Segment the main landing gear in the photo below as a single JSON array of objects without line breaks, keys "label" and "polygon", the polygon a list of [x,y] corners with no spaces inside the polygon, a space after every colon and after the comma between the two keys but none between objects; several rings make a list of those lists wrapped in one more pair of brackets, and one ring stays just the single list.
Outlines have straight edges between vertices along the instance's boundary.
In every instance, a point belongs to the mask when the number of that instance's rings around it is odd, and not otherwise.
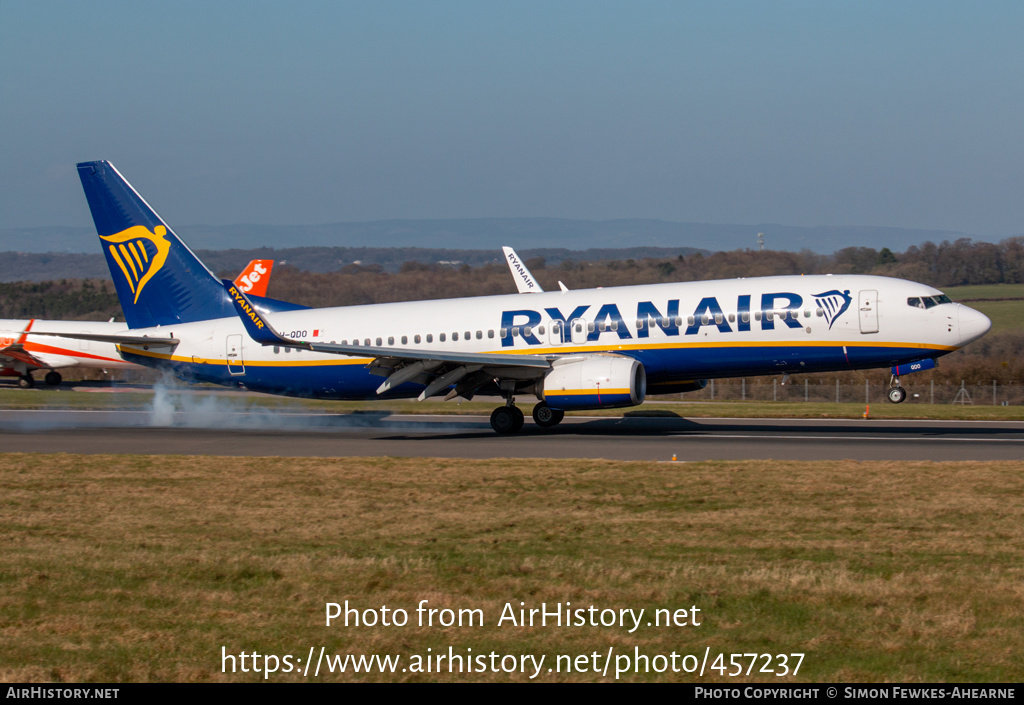
[{"label": "main landing gear", "polygon": [[55,386],[59,385],[62,381],[62,374],[52,370],[46,374],[44,379],[46,384],[50,386]]},{"label": "main landing gear", "polygon": [[537,425],[543,428],[547,428],[555,426],[563,420],[564,416],[564,411],[559,409],[553,409],[542,401],[534,406],[532,414],[534,420]]},{"label": "main landing gear", "polygon": [[27,389],[34,387],[35,381],[31,374],[27,373],[19,377],[19,380],[18,384],[20,388]]},{"label": "main landing gear", "polygon": [[[524,414],[514,403],[514,387],[510,385],[501,389],[506,401],[505,406],[496,408],[491,414],[490,423],[495,432],[502,435],[514,434],[519,432],[524,424]],[[550,408],[545,402],[540,402],[534,406],[532,414],[535,423],[542,428],[550,428],[561,422],[564,417],[564,411]]]},{"label": "main landing gear", "polygon": [[495,432],[504,435],[517,433],[522,429],[524,422],[524,414],[519,408],[513,405],[509,405],[496,408],[492,413],[490,419],[490,423]]},{"label": "main landing gear", "polygon": [[[524,425],[524,414],[519,408],[510,403],[505,406],[496,409],[491,413],[490,421],[492,428],[501,435],[518,433]],[[564,419],[564,410],[553,409],[544,402],[540,402],[534,406],[532,414],[534,422],[542,428],[554,427]]]},{"label": "main landing gear", "polygon": [[899,378],[895,375],[891,375],[890,387],[887,393],[887,397],[889,402],[896,404],[903,402],[907,396],[906,390],[900,386]]}]

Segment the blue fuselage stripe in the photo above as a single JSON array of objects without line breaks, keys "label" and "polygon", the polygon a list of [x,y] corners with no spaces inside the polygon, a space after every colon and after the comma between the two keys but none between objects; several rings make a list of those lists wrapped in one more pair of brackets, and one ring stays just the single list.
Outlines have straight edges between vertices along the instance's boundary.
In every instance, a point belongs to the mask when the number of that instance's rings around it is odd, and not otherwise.
[{"label": "blue fuselage stripe", "polygon": [[[939,350],[924,351],[920,347],[876,346],[850,347],[844,350],[843,346],[751,346],[681,347],[609,351],[633,357],[644,365],[649,385],[654,386],[683,380],[817,372],[885,367],[945,354]],[[167,360],[131,354],[125,351],[125,360],[147,366],[172,370],[182,378],[219,384],[241,383],[250,390],[283,395],[345,400],[414,397],[422,391],[423,385],[408,382],[379,397],[375,392],[382,380],[360,364],[332,365],[265,365],[243,362],[244,374],[234,374],[239,368],[228,369],[227,365]]]}]

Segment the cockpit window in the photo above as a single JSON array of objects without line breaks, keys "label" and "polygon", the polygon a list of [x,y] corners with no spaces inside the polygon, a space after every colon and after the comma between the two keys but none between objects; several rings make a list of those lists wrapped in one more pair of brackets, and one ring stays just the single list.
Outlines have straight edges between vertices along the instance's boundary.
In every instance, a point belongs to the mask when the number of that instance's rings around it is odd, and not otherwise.
[{"label": "cockpit window", "polygon": [[934,296],[914,297],[910,297],[906,300],[909,306],[925,309],[929,309],[940,304],[948,304],[952,303],[948,296],[944,294]]}]

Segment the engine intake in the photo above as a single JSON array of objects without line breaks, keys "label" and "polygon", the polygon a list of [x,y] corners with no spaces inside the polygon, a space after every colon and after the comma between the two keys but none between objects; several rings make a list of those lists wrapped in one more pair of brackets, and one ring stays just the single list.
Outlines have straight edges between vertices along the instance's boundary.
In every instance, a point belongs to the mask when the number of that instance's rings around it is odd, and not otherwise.
[{"label": "engine intake", "polygon": [[643,365],[633,358],[613,355],[594,355],[555,365],[543,380],[541,398],[552,408],[564,410],[582,410],[634,406],[643,403],[646,393],[646,375]]}]

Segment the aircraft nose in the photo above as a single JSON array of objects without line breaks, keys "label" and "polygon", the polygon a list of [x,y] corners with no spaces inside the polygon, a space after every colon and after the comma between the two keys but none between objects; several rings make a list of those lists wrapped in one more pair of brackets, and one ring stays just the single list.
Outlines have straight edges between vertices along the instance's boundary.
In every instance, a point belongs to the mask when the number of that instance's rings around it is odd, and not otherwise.
[{"label": "aircraft nose", "polygon": [[991,320],[984,314],[976,310],[962,304],[958,304],[958,328],[960,333],[961,345],[965,345],[985,335],[991,329]]}]

